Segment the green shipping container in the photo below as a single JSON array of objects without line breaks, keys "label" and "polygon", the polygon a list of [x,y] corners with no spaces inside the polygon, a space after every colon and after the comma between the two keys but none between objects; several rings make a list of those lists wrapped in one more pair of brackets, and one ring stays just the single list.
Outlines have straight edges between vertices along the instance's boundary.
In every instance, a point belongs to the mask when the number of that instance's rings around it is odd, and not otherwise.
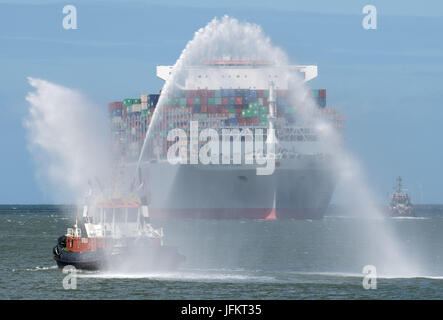
[{"label": "green shipping container", "polygon": [[293,114],[297,111],[295,111],[295,107],[291,106],[287,106],[286,109],[286,113],[289,114]]},{"label": "green shipping container", "polygon": [[129,106],[133,104],[132,101],[134,99],[124,99],[123,101],[123,105],[125,106]]},{"label": "green shipping container", "polygon": [[216,90],[215,93],[215,97],[217,98],[221,98],[221,90]]},{"label": "green shipping container", "polygon": [[222,103],[222,98],[220,97],[216,97],[215,100],[215,104],[217,105],[221,105]]},{"label": "green shipping container", "polygon": [[258,103],[250,103],[249,105],[249,109],[253,110],[257,110],[258,112],[258,107],[259,107]]},{"label": "green shipping container", "polygon": [[174,96],[175,98],[179,98],[184,97],[184,92],[181,90],[178,90],[174,91]]},{"label": "green shipping container", "polygon": [[200,98],[194,98],[194,104],[198,104],[196,105],[200,104]]},{"label": "green shipping container", "polygon": [[212,105],[210,106],[215,105],[215,98],[208,98],[208,105]]}]

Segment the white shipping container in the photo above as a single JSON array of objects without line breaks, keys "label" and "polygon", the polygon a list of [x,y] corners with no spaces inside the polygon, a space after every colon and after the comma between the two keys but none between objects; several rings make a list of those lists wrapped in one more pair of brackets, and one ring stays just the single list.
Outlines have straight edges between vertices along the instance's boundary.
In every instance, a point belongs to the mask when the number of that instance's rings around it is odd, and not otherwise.
[{"label": "white shipping container", "polygon": [[148,103],[147,102],[143,102],[142,100],[141,105],[141,110],[147,110],[148,108]]},{"label": "white shipping container", "polygon": [[132,112],[141,112],[142,108],[141,110],[141,104],[133,104],[132,107]]},{"label": "white shipping container", "polygon": [[146,94],[142,94],[141,97],[141,99],[140,99],[142,103],[147,103],[148,101],[148,95]]},{"label": "white shipping container", "polygon": [[119,124],[121,121],[122,120],[121,117],[115,116],[114,116],[112,120],[113,123],[115,124]]}]

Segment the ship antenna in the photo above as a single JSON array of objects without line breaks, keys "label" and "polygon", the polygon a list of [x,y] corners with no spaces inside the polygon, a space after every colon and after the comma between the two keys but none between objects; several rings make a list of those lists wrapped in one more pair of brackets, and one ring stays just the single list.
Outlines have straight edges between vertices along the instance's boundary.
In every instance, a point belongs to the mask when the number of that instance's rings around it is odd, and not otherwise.
[{"label": "ship antenna", "polygon": [[398,191],[396,192],[400,193],[402,188],[402,179],[400,175],[397,179],[398,183]]}]

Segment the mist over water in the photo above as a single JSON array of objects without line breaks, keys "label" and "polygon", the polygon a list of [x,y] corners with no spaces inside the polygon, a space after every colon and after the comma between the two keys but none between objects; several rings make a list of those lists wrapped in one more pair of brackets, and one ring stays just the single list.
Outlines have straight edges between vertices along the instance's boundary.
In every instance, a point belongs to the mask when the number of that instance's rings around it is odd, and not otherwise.
[{"label": "mist over water", "polygon": [[[418,256],[414,256],[403,243],[400,243],[391,225],[377,205],[377,201],[368,185],[363,169],[350,152],[343,146],[342,139],[331,124],[323,119],[317,109],[318,109],[305,86],[296,74],[283,71],[279,76],[289,80],[291,98],[300,108],[295,110],[298,117],[304,125],[310,125],[319,131],[323,153],[334,154],[333,169],[337,174],[340,188],[348,197],[349,203],[359,210],[353,212],[353,216],[359,219],[360,223],[352,226],[353,230],[348,230],[349,243],[362,243],[360,248],[352,248],[352,260],[347,265],[350,272],[360,273],[365,265],[374,265],[379,275],[392,276],[417,276],[423,272]],[[288,57],[283,50],[275,46],[258,25],[239,21],[233,18],[225,16],[220,19],[214,19],[206,26],[196,32],[193,39],[189,41],[173,68],[171,77],[167,80],[162,90],[162,95],[155,115],[146,138],[140,160],[149,153],[147,146],[154,141],[160,120],[158,116],[166,104],[167,94],[173,90],[183,88],[185,83],[185,69],[212,60],[267,60],[282,66],[290,64]],[[199,241],[208,241],[207,246],[213,250],[205,250],[206,258],[193,254],[193,260],[208,261],[216,255],[218,239],[214,242],[203,238]],[[237,244],[232,244],[231,251],[239,250],[244,242],[240,229],[236,235],[234,230],[225,230],[227,234],[221,236],[236,238]],[[205,222],[193,221],[195,229],[204,228]],[[269,250],[269,248],[253,248],[252,251],[260,255],[260,250]],[[331,270],[322,271],[338,272],[342,271],[331,266]],[[336,247],[339,260],[339,251],[348,249]],[[209,76],[208,85],[211,81],[210,69],[208,69]],[[161,186],[166,194],[168,187]],[[244,87],[248,87],[246,79]],[[189,181],[190,189],[193,182]],[[187,241],[184,237],[180,242]],[[350,255],[346,255],[348,260]]]},{"label": "mist over water", "polygon": [[28,146],[36,162],[38,179],[44,185],[49,184],[51,190],[45,190],[50,194],[51,198],[69,202],[76,201],[84,201],[83,196],[88,192],[88,181],[97,178],[107,178],[110,174],[111,161],[109,145],[109,129],[106,121],[107,117],[104,108],[99,108],[92,103],[80,92],[38,78],[28,78],[29,84],[36,90],[28,93],[26,99],[29,103],[29,115],[24,121],[24,125],[27,130]]},{"label": "mist over water", "polygon": [[[31,150],[37,160],[39,176],[48,178],[57,194],[62,190],[79,200],[87,191],[88,180],[97,177],[110,177],[111,157],[107,147],[108,129],[98,124],[105,123],[106,115],[99,112],[81,93],[43,80],[30,78],[29,83],[37,91],[28,93],[27,100],[30,104],[30,114],[25,124],[28,129]],[[377,207],[363,170],[354,158],[343,146],[335,129],[319,115],[306,87],[296,75],[283,72],[278,76],[287,78],[291,84],[291,95],[298,105],[304,104],[303,110],[295,110],[303,123],[313,125],[320,133],[323,152],[334,154],[333,166],[339,177],[339,186],[358,210],[352,213],[359,222],[330,232],[340,232],[345,235],[340,243],[329,244],[330,251],[317,251],[328,257],[330,263],[322,263],[315,272],[360,274],[364,265],[374,265],[379,275],[408,276],[418,276],[424,273],[419,257],[411,254],[405,244],[399,242],[391,223]],[[312,264],[288,262],[286,267],[283,263],[286,255],[296,254],[298,260],[319,258],[304,254],[302,244],[295,242],[279,248],[279,238],[284,244],[293,232],[303,232],[309,221],[291,221],[290,225],[279,221],[265,221],[253,222],[255,235],[247,230],[250,225],[240,221],[235,222],[196,220],[176,221],[172,224],[158,219],[159,226],[166,225],[165,234],[168,243],[179,247],[189,259],[184,267],[193,270],[171,273],[149,273],[148,278],[174,278],[195,279],[220,278],[220,274],[227,275],[228,279],[237,277],[267,282],[267,274],[264,279],[251,277],[251,271],[263,268],[286,268],[295,272],[314,272],[303,268]],[[268,60],[282,66],[291,64],[284,51],[274,45],[259,26],[225,16],[211,21],[208,25],[196,32],[193,39],[188,43],[175,64],[171,76],[165,83],[139,158],[139,163],[145,158],[153,157],[154,144],[160,125],[159,116],[165,106],[168,92],[184,86],[186,68],[210,60]],[[114,277],[144,276],[131,272],[130,266],[122,273],[115,272]],[[153,187],[162,189],[164,194],[169,193],[172,185],[165,183]],[[216,266],[232,271],[222,272],[209,272]],[[276,256],[279,266],[271,263]],[[240,267],[242,271],[238,274],[234,270]],[[317,237],[309,240],[315,244]],[[263,238],[274,241],[261,242]],[[317,246],[327,246],[326,242]],[[106,273],[103,277],[113,276]],[[189,189],[193,182],[189,180]]]}]

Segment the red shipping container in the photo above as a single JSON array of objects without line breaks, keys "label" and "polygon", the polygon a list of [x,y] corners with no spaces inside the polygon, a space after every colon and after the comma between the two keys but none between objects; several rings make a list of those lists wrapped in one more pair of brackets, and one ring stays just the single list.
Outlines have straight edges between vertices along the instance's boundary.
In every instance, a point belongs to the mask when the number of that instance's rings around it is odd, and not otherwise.
[{"label": "red shipping container", "polygon": [[319,97],[322,98],[326,98],[326,89],[319,89]]},{"label": "red shipping container", "polygon": [[237,105],[241,105],[242,103],[242,97],[236,97],[235,100],[235,104]]},{"label": "red shipping container", "polygon": [[201,110],[200,108],[201,113],[206,113],[207,111],[207,106],[205,105],[201,105]]},{"label": "red shipping container", "polygon": [[257,94],[258,98],[263,98],[264,92],[264,90],[257,90]]},{"label": "red shipping container", "polygon": [[228,105],[229,103],[229,97],[222,97],[222,105]]},{"label": "red shipping container", "polygon": [[197,90],[197,92],[196,96],[199,97],[207,97],[207,90],[202,89],[198,89],[200,90]]},{"label": "red shipping container", "polygon": [[108,110],[112,111],[113,110],[121,109],[122,107],[122,102],[113,102],[108,104]]},{"label": "red shipping container", "polygon": [[280,98],[287,98],[288,96],[288,90],[276,90],[277,92],[277,97]]},{"label": "red shipping container", "polygon": [[215,96],[215,90],[207,90],[207,96],[211,98],[214,98]]},{"label": "red shipping container", "polygon": [[208,112],[211,113],[216,113],[217,111],[217,106],[208,106]]},{"label": "red shipping container", "polygon": [[186,102],[187,106],[190,106],[194,104],[194,98],[190,97],[187,98],[187,104]]}]

